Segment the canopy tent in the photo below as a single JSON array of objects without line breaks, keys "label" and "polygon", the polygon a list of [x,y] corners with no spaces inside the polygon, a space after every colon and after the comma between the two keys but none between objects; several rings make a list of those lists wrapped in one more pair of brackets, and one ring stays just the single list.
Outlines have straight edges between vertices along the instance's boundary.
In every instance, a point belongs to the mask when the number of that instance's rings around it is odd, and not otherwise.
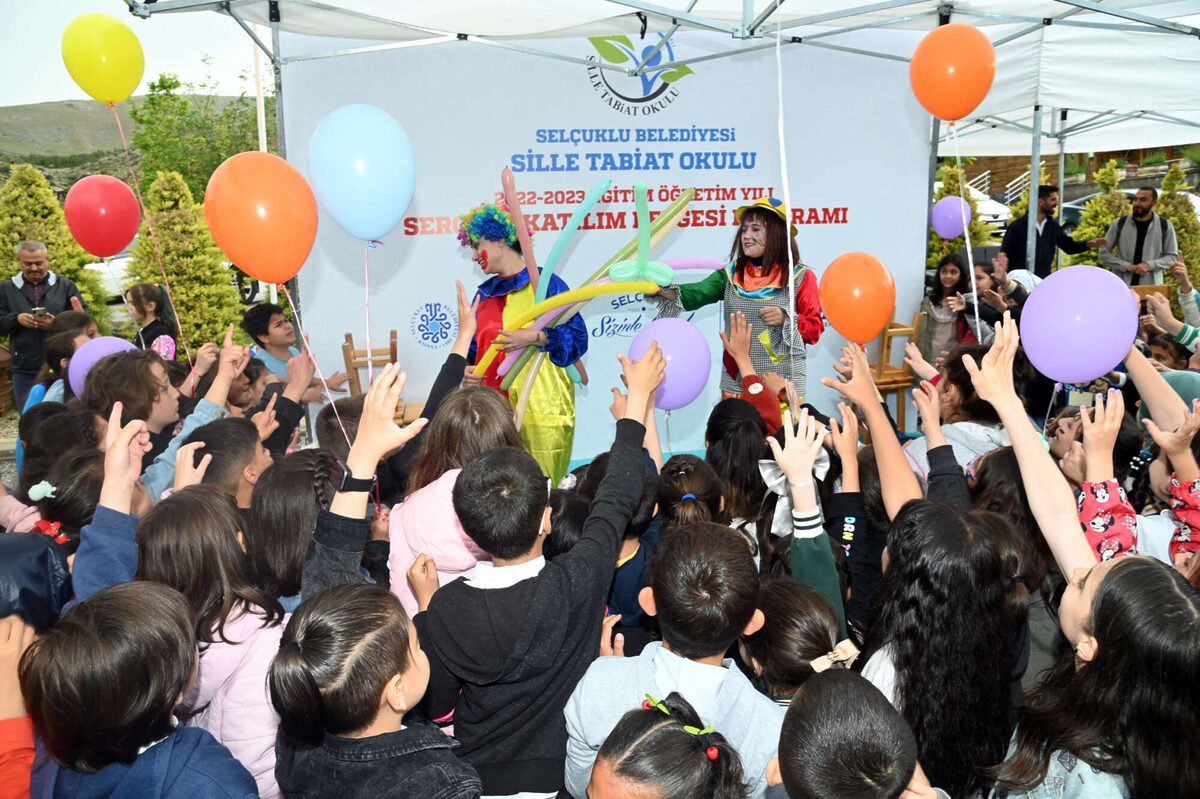
[{"label": "canopy tent", "polygon": [[[1041,125],[1041,137],[1069,141],[1076,152],[1186,143],[1200,139],[1200,6],[1191,0],[1125,0],[1118,5],[1087,0],[969,0],[953,3],[930,0],[887,0],[861,5],[841,0],[811,0],[799,8],[782,0],[665,0],[661,4],[636,0],[560,0],[552,4],[531,0],[481,3],[476,0],[410,0],[402,4],[369,0],[162,0],[146,3],[130,1],[131,12],[139,16],[206,9],[221,11],[244,23],[260,23],[280,31],[364,41],[361,46],[277,59],[280,63],[398,46],[459,40],[570,61],[579,59],[519,44],[521,39],[700,29],[729,34],[731,44],[724,52],[677,62],[683,64],[722,58],[773,45],[777,36],[787,45],[836,49],[872,57],[906,61],[923,34],[946,21],[965,22],[984,30],[998,50],[997,81],[975,114],[958,124],[959,151],[965,155],[1011,155],[1031,152],[1033,108],[1054,109],[1052,123]],[[639,64],[603,66],[635,74],[645,68],[649,55]],[[274,50],[259,42],[270,57]]]}]

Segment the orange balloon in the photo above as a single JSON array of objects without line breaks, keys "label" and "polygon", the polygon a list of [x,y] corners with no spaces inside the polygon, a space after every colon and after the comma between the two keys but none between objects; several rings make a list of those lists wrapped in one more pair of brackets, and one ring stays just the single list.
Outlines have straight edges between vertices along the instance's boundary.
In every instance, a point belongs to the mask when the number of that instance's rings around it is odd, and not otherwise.
[{"label": "orange balloon", "polygon": [[939,27],[925,36],[916,49],[910,62],[910,80],[915,97],[933,115],[947,121],[958,120],[968,115],[981,103],[988,93],[995,77],[996,61],[994,48],[987,36],[970,25],[956,23]]},{"label": "orange balloon", "polygon": [[205,212],[211,234],[216,243],[236,266],[259,281],[270,283],[282,283],[294,277],[305,262],[314,244],[318,222],[317,204],[314,195],[302,174],[285,160],[269,153],[247,152],[232,156],[219,166],[210,178],[205,195]]},{"label": "orange balloon", "polygon": [[885,265],[875,256],[862,252],[851,252],[836,258],[826,269],[821,279],[819,289],[820,300],[825,317],[834,328],[851,342],[865,344],[875,339],[891,320],[895,305],[895,285],[892,275]]}]

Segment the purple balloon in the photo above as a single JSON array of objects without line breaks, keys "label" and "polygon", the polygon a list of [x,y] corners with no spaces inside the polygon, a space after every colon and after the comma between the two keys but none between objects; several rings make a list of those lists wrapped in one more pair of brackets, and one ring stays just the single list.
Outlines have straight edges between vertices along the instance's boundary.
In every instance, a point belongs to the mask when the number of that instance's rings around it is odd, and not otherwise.
[{"label": "purple balloon", "polygon": [[633,340],[628,353],[631,360],[639,360],[656,340],[666,360],[665,376],[656,393],[656,407],[665,410],[673,410],[684,407],[697,398],[706,385],[711,369],[711,355],[708,344],[702,332],[687,321],[676,318],[657,319],[642,329]]},{"label": "purple balloon", "polygon": [[1073,266],[1053,273],[1036,287],[1022,309],[1020,323],[1021,342],[1030,361],[1042,374],[1060,383],[1087,383],[1109,372],[1127,355],[1136,336],[1139,322],[1138,307],[1125,283],[1112,272],[1092,266]]},{"label": "purple balloon", "polygon": [[68,369],[69,383],[73,392],[77,397],[82,395],[87,374],[99,360],[109,355],[135,349],[133,344],[123,339],[109,336],[105,336],[89,340],[75,351],[69,362]]},{"label": "purple balloon", "polygon": [[943,198],[934,205],[931,215],[932,226],[937,234],[944,239],[952,239],[962,236],[972,217],[970,205],[961,197],[952,195]]}]

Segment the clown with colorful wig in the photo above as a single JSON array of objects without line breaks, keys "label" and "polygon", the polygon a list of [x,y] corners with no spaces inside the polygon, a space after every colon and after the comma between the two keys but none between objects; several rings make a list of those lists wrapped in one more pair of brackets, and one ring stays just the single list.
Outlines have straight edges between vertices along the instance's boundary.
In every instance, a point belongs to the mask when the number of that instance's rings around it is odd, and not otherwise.
[{"label": "clown with colorful wig", "polygon": [[[726,267],[695,283],[669,286],[646,298],[658,307],[660,317],[674,317],[716,302],[722,301],[726,335],[730,335],[729,316],[741,312],[752,328],[750,359],[757,373],[775,372],[784,378],[793,379],[796,393],[803,398],[806,388],[806,346],[816,344],[824,330],[819,299],[817,276],[800,260],[794,224],[788,232],[786,205],[774,197],[762,197],[735,210],[735,219],[739,224]],[[726,352],[720,387],[725,396],[739,396],[742,390],[741,376],[732,357]],[[796,294],[789,297],[789,250]]]},{"label": "clown with colorful wig", "polygon": [[[511,322],[535,304],[535,292],[521,252],[517,230],[504,204],[483,204],[460,216],[459,240],[463,246],[472,248],[474,260],[488,277],[477,289],[477,331],[466,360],[473,365],[495,340],[501,354],[532,346],[545,353],[550,363],[537,372],[520,429],[526,448],[555,483],[568,471],[573,439],[575,416],[574,384],[565,369],[586,354],[588,341],[586,325],[579,314],[564,324],[537,331],[511,328]],[[468,366],[464,385],[480,384],[500,390],[501,378],[496,374],[503,358],[496,358],[482,376],[473,376],[474,366]],[[515,406],[533,361],[529,362],[512,383],[507,395]],[[570,287],[555,274],[539,278],[549,282],[546,298],[566,292]]]}]

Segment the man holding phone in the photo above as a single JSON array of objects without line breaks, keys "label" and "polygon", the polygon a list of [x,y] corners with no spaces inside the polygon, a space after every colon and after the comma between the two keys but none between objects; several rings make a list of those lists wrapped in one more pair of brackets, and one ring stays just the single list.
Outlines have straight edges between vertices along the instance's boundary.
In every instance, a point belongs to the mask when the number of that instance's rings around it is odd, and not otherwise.
[{"label": "man holding phone", "polygon": [[49,271],[48,250],[43,242],[28,240],[18,244],[16,255],[20,273],[0,284],[0,334],[10,336],[13,394],[19,410],[43,363],[46,332],[56,315],[72,308],[86,310],[81,294],[73,281]]}]

